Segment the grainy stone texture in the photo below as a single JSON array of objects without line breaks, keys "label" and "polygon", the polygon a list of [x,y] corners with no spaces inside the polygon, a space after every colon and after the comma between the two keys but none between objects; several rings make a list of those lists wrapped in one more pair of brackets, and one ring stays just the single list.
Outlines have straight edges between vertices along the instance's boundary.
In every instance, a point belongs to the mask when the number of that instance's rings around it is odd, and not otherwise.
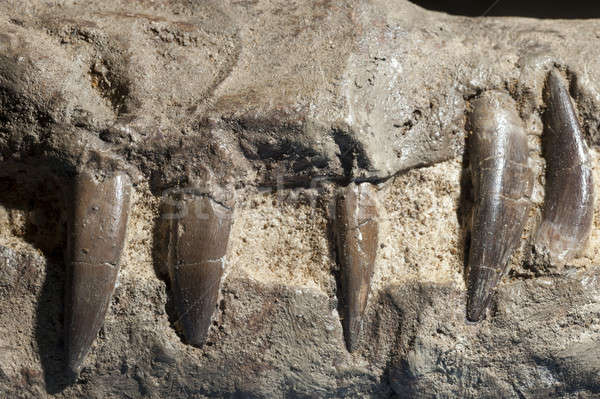
[{"label": "grainy stone texture", "polygon": [[[528,269],[526,258],[544,198],[544,163],[541,150],[544,81],[550,68],[558,68],[570,81],[570,90],[590,150],[597,183],[600,94],[599,22],[453,17],[423,10],[406,1],[117,1],[93,2],[27,0],[0,4],[0,396],[23,398],[383,397],[420,398],[540,397],[591,398],[600,395],[600,269],[598,198],[590,241],[581,256],[548,274]],[[471,99],[488,89],[504,91],[516,100],[527,131],[535,180],[531,212],[521,241],[484,321],[475,325],[465,322],[465,223],[470,194],[464,178],[465,113]],[[135,185],[118,283],[104,323],[76,381],[65,378],[64,306],[66,222],[73,201],[72,186],[76,170],[126,171]],[[221,201],[237,198],[219,307],[203,348],[186,345],[179,329],[162,254],[165,241],[159,218],[161,198],[166,189],[193,187]],[[336,294],[338,271],[331,237],[330,213],[336,184],[365,179],[378,185],[380,244],[359,347],[352,355],[345,350]]]}]

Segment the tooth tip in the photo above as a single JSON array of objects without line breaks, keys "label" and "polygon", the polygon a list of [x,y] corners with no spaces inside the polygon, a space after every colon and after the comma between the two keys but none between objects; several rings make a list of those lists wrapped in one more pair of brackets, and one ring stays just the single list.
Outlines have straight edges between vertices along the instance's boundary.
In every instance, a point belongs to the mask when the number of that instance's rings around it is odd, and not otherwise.
[{"label": "tooth tip", "polygon": [[[210,306],[201,306],[198,310],[191,309],[184,315],[182,317],[181,323],[184,337],[187,344],[197,347],[203,347],[206,342],[214,311],[214,307]],[[180,304],[180,309],[184,309],[183,308]]]},{"label": "tooth tip", "polygon": [[[184,330],[185,338],[186,343],[193,346],[201,348],[205,345],[208,333],[209,326],[202,328],[194,329],[188,329]],[[206,328],[206,332],[202,332],[199,330],[205,330]]]},{"label": "tooth tip", "polygon": [[73,364],[69,362],[65,369],[65,374],[69,380],[74,380],[78,378],[80,374],[81,370],[81,364]]},{"label": "tooth tip", "polygon": [[478,322],[484,319],[486,307],[479,305],[475,305],[471,303],[467,305],[467,314],[466,316],[468,321],[473,322]]},{"label": "tooth tip", "polygon": [[355,315],[353,316],[351,315],[346,318],[347,322],[343,324],[345,324],[345,330],[344,334],[346,343],[347,350],[350,352],[354,352],[358,349],[360,342],[359,338],[362,330],[362,317]]},{"label": "tooth tip", "polygon": [[478,322],[484,319],[486,315],[486,311],[492,298],[493,293],[497,284],[499,276],[499,271],[493,272],[489,270],[474,269],[469,275],[469,286],[467,298],[466,314],[467,320],[474,322]]},{"label": "tooth tip", "polygon": [[346,346],[349,352],[353,352],[357,350],[360,345],[360,336],[362,332],[362,328],[364,308],[359,314],[353,314],[349,312],[344,312],[346,313],[344,323],[342,323],[344,335]]}]

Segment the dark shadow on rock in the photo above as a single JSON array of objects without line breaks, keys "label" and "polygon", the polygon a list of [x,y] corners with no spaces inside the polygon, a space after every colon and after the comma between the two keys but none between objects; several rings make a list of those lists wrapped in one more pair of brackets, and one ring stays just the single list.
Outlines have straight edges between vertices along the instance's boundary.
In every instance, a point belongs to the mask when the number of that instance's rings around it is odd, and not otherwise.
[{"label": "dark shadow on rock", "polygon": [[353,176],[353,172],[356,166],[361,169],[368,170],[371,168],[371,163],[364,147],[362,143],[356,139],[348,129],[340,128],[333,129],[333,139],[339,148],[340,155],[338,155],[344,174],[344,176],[350,180]]},{"label": "dark shadow on rock", "polygon": [[35,337],[39,349],[47,392],[51,394],[58,394],[74,382],[74,377],[65,372],[66,352],[66,345],[64,335],[64,318],[65,276],[63,262],[48,261],[47,265],[46,276],[38,302],[36,311],[37,315],[35,330]]},{"label": "dark shadow on rock", "polygon": [[[379,353],[374,354],[378,357],[385,358],[385,366],[379,382],[381,387],[381,396],[390,397],[392,393],[390,381],[390,375],[393,368],[397,351],[401,345],[402,333],[402,323],[400,311],[394,303],[388,293],[384,291],[380,291],[378,295],[372,298],[376,304],[377,311],[373,315],[372,321],[368,321],[368,326],[367,331],[371,332],[372,336],[366,337],[369,342],[377,342],[377,352],[384,350],[385,354]],[[376,359],[371,360],[376,362]]]},{"label": "dark shadow on rock", "polygon": [[473,189],[472,185],[468,150],[468,145],[465,145],[465,150],[463,154],[462,168],[460,183],[459,205],[457,208],[457,217],[460,229],[460,233],[458,245],[464,247],[463,256],[463,278],[466,284],[468,283],[468,264],[470,245],[470,222],[474,199],[473,198]]},{"label": "dark shadow on rock", "polygon": [[164,282],[166,286],[167,301],[165,308],[168,318],[170,324],[182,342],[186,342],[182,330],[179,326],[179,316],[171,288],[171,283],[168,268],[168,257],[169,227],[169,219],[164,216],[165,214],[173,211],[168,204],[164,203],[164,196],[163,201],[160,205],[159,212],[155,217],[154,222],[153,239],[152,256],[155,272],[158,278]]},{"label": "dark shadow on rock", "polygon": [[600,349],[596,343],[590,340],[570,344],[567,348],[554,354],[549,355],[544,358],[536,356],[534,358],[537,364],[546,368],[558,380],[564,382],[563,390],[570,393],[574,393],[583,390],[595,393],[600,393],[600,363],[599,359]]},{"label": "dark shadow on rock", "polygon": [[[332,198],[326,206],[327,220],[326,230],[328,247],[329,258],[334,260],[336,267],[332,271],[336,284],[336,308],[341,318],[345,314],[344,307],[344,298],[341,294],[343,291],[341,271],[341,264],[338,253],[335,230],[336,224],[336,210],[335,210],[338,191],[334,190]],[[346,341],[345,331],[344,333],[344,341]]]},{"label": "dark shadow on rock", "polygon": [[460,15],[476,17],[481,16],[505,16],[538,18],[559,19],[581,19],[596,18],[600,17],[600,4],[594,2],[579,0],[566,3],[562,2],[549,2],[541,0],[524,1],[514,0],[488,0],[484,1],[472,0],[457,0],[453,1],[435,0],[410,0],[414,3],[426,9],[443,12],[455,15]]},{"label": "dark shadow on rock", "polygon": [[[408,283],[407,288],[406,297],[402,299],[407,307],[395,303],[390,290],[386,291],[385,297],[380,299],[395,312],[397,327],[394,333],[394,346],[388,358],[383,374],[392,391],[401,398],[411,398],[418,397],[418,389],[415,388],[418,384],[416,377],[412,375],[406,356],[406,352],[412,346],[414,338],[414,326],[417,322],[414,317],[421,307],[421,303],[417,300],[414,304],[410,298],[416,298],[413,293],[423,288],[418,286],[418,283]],[[407,324],[407,317],[409,321]]]},{"label": "dark shadow on rock", "polygon": [[442,303],[450,309],[455,308],[458,301],[463,302],[463,297],[459,296],[457,301],[452,299],[458,294],[457,290],[449,284],[444,284],[413,281],[394,286],[390,286],[386,291],[388,306],[393,306],[398,318],[398,325],[395,338],[396,342],[385,372],[391,387],[399,398],[426,398],[435,397],[434,393],[424,391],[435,389],[424,383],[424,375],[419,375],[410,364],[411,354],[419,345],[420,337],[428,333],[423,330],[423,318]]},{"label": "dark shadow on rock", "polygon": [[39,168],[30,164],[4,164],[0,176],[0,204],[10,210],[20,210],[26,217],[20,228],[11,222],[11,227],[15,229],[12,233],[40,250],[46,259],[46,269],[45,278],[37,298],[36,318],[34,330],[34,334],[41,361],[46,389],[49,394],[56,394],[65,389],[72,381],[65,373],[64,306],[66,271],[63,254],[66,241],[67,218],[66,209],[67,190],[69,178],[65,176],[60,178],[41,167]]}]

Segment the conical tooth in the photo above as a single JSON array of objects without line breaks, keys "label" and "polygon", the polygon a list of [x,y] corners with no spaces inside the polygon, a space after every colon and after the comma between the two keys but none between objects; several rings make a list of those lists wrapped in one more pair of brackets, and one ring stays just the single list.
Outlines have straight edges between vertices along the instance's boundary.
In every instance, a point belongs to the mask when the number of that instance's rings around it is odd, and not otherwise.
[{"label": "conical tooth", "polygon": [[180,194],[177,212],[170,214],[169,251],[169,271],[174,299],[187,342],[196,346],[203,346],[217,305],[220,287],[225,265],[225,258],[232,219],[232,210],[208,197],[191,194]]},{"label": "conical tooth", "polygon": [[532,176],[528,163],[528,142],[523,124],[516,111],[516,103],[506,94],[494,91],[487,91],[479,98],[472,102],[472,111],[469,119],[471,134],[468,145],[470,159],[474,198],[469,259],[467,318],[472,321],[481,320],[499,280],[506,270],[510,256],[519,243],[528,212],[533,183]]},{"label": "conical tooth", "polygon": [[70,240],[70,253],[69,257],[71,269],[68,299],[69,309],[67,319],[68,369],[77,374],[103,322],[115,286],[120,264],[120,259],[125,240],[126,228],[130,206],[131,184],[127,175],[119,173],[99,180],[90,173],[82,172],[77,176],[75,190],[75,203]]},{"label": "conical tooth", "polygon": [[543,135],[543,143],[544,155],[547,161],[546,172],[545,202],[542,217],[542,221],[536,233],[534,246],[537,253],[548,255],[552,263],[560,264],[573,259],[584,246],[590,234],[593,216],[594,187],[590,156],[570,97],[562,78],[557,71],[551,71],[547,79],[545,91],[546,111],[544,115],[545,129]]},{"label": "conical tooth", "polygon": [[356,184],[352,183],[344,189],[338,197],[336,205],[335,233],[337,249],[341,271],[341,300],[343,304],[343,325],[347,348],[351,352],[358,348],[364,313],[367,304],[374,267],[378,243],[378,215],[375,198],[375,191],[372,185],[368,183]]}]

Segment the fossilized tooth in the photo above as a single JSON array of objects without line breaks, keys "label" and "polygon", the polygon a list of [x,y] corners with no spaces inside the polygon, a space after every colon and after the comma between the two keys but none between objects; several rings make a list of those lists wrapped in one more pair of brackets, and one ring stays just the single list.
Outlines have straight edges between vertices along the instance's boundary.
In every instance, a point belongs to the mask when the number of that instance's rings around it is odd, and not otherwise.
[{"label": "fossilized tooth", "polygon": [[86,355],[104,321],[105,316],[116,282],[120,265],[120,259],[125,240],[127,222],[130,208],[131,184],[127,175],[120,173],[99,180],[89,172],[83,172],[78,175],[75,185],[75,204],[70,237],[70,253],[69,258],[71,267],[70,286],[67,293],[69,306],[66,326],[68,347],[67,365],[69,370],[77,375]]},{"label": "fossilized tooth", "polygon": [[545,200],[541,223],[535,235],[534,246],[536,253],[547,255],[552,263],[563,263],[573,259],[584,246],[590,234],[593,218],[594,187],[590,156],[577,117],[575,110],[563,80],[557,71],[551,71],[548,76],[544,95],[547,107],[544,117],[543,147],[546,160],[546,173]]},{"label": "fossilized tooth", "polygon": [[528,212],[533,183],[531,170],[528,165],[528,147],[527,138],[523,124],[516,111],[516,103],[506,94],[495,91],[488,91],[472,102],[472,110],[469,119],[471,134],[468,145],[470,160],[474,202],[472,212],[468,280],[467,319],[471,321],[478,321],[482,319],[491,297],[500,279],[506,270],[510,256],[519,243]]},{"label": "fossilized tooth", "polygon": [[165,216],[169,217],[169,272],[174,300],[187,342],[196,346],[202,346],[205,342],[210,325],[217,306],[221,281],[225,265],[225,258],[232,219],[232,210],[208,197],[192,194],[182,194],[178,199],[177,212]]},{"label": "fossilized tooth", "polygon": [[336,206],[335,232],[337,249],[341,272],[341,301],[343,305],[343,325],[347,348],[351,352],[358,348],[364,313],[367,304],[374,267],[378,243],[378,215],[375,198],[375,190],[370,183],[355,184],[351,183],[338,196]]}]

